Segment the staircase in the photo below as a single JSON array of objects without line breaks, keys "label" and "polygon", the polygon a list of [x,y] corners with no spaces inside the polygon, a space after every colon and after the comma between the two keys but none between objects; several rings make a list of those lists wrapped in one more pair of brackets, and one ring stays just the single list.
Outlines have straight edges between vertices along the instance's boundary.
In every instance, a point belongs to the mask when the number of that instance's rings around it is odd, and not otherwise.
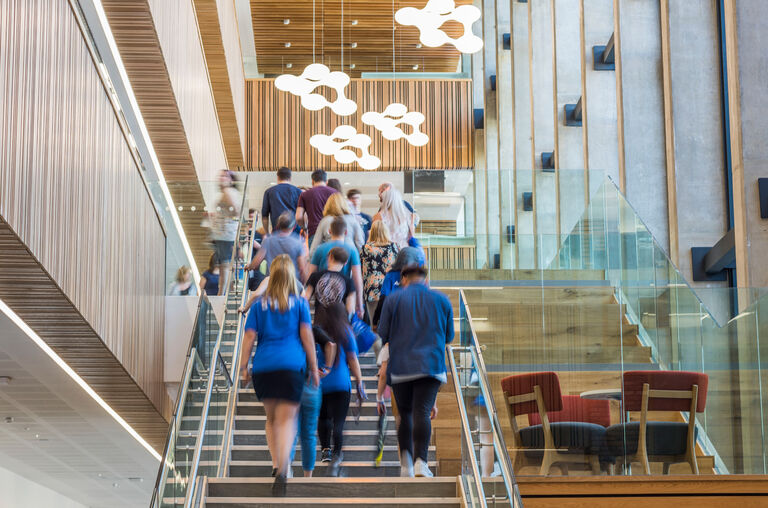
[{"label": "staircase", "polygon": [[[365,388],[370,400],[363,403],[358,420],[354,393],[344,432],[344,459],[339,478],[327,477],[328,463],[321,462],[318,448],[314,478],[304,479],[301,464],[301,446],[297,448],[292,466],[294,478],[288,480],[287,498],[275,498],[271,497],[272,475],[272,464],[266,441],[265,428],[266,418],[263,404],[259,402],[249,385],[240,383],[227,474],[225,478],[209,478],[203,488],[203,506],[211,507],[302,506],[316,505],[397,506],[443,506],[458,507],[460,503],[456,477],[420,478],[400,478],[400,464],[397,447],[395,418],[389,413],[383,458],[378,467],[375,463],[378,418],[375,400],[377,380],[377,367],[374,352],[366,352],[359,357]],[[430,466],[434,472],[436,468],[435,447],[430,446]]]}]

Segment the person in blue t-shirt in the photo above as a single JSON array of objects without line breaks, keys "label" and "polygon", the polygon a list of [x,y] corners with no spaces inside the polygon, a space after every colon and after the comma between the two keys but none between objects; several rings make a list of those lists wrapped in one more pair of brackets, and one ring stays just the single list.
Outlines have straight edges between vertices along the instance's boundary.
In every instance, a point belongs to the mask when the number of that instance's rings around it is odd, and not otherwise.
[{"label": "person in blue t-shirt", "polygon": [[288,254],[295,266],[297,278],[303,283],[306,279],[308,270],[307,255],[307,249],[305,243],[294,231],[295,224],[294,217],[290,212],[284,212],[277,220],[276,227],[271,234],[262,241],[261,247],[252,260],[244,269],[249,270],[258,270],[264,260],[267,264],[267,273],[272,261],[281,254]]},{"label": "person in blue t-shirt", "polygon": [[308,301],[300,296],[293,263],[288,255],[280,255],[272,261],[269,280],[265,294],[254,302],[249,312],[245,327],[243,350],[239,363],[240,379],[248,382],[248,363],[257,334],[258,340],[252,362],[252,380],[255,393],[264,404],[267,420],[268,443],[276,472],[273,495],[285,496],[286,479],[290,465],[290,454],[296,431],[296,419],[306,377],[314,387],[319,385],[319,375]]},{"label": "person in blue t-shirt", "polygon": [[321,461],[330,463],[328,476],[338,476],[343,458],[342,450],[344,426],[349,408],[351,387],[350,372],[356,379],[358,401],[366,399],[357,352],[356,341],[349,323],[344,305],[339,302],[327,306],[323,314],[316,317],[316,325],[327,333],[337,345],[335,358],[325,358],[323,354],[318,355],[320,363],[332,370],[321,380],[322,400],[318,425],[318,431],[322,448]]},{"label": "person in blue t-shirt", "polygon": [[328,269],[328,256],[331,250],[335,247],[342,247],[348,252],[348,260],[340,271],[344,275],[352,279],[354,286],[356,299],[355,304],[355,309],[359,318],[362,319],[364,315],[363,302],[363,285],[360,256],[358,251],[351,243],[345,242],[346,223],[342,217],[336,217],[333,221],[330,228],[331,240],[320,245],[313,254],[310,263],[309,271],[310,275],[318,270],[322,271]]},{"label": "person in blue t-shirt", "polygon": [[291,179],[291,170],[286,167],[280,167],[277,172],[277,184],[268,188],[264,193],[262,203],[262,220],[264,231],[269,234],[270,228],[270,220],[273,231],[277,229],[278,218],[285,212],[290,212],[295,221],[298,201],[301,194],[301,190],[290,183]]},{"label": "person in blue t-shirt", "polygon": [[431,436],[431,423],[430,418],[440,386],[447,381],[445,358],[445,348],[454,338],[453,311],[447,296],[428,288],[425,282],[427,273],[423,266],[411,265],[401,271],[401,289],[391,294],[383,307],[378,332],[385,344],[389,344],[389,360],[387,370],[388,383],[391,387],[400,416],[400,424],[398,430],[398,441],[401,452],[401,476],[433,476],[428,466],[428,449]]}]

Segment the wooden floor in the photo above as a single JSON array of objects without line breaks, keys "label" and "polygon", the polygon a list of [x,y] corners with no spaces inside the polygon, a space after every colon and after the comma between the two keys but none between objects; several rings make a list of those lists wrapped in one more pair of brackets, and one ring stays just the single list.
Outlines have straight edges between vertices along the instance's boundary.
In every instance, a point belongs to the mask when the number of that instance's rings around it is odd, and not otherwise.
[{"label": "wooden floor", "polygon": [[734,507],[743,508],[768,507],[768,476],[738,475],[707,476],[679,475],[681,476],[552,478],[517,477],[525,508],[547,508],[555,506],[559,508],[615,508],[620,507],[645,508],[679,508],[683,507],[712,508]]}]

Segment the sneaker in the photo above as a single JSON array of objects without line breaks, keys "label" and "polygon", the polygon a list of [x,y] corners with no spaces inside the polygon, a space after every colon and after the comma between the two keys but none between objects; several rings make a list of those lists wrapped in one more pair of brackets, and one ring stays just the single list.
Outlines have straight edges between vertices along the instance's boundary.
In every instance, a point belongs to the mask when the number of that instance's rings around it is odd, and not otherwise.
[{"label": "sneaker", "polygon": [[401,454],[401,470],[400,477],[414,477],[414,467],[412,459],[409,452],[403,451]]},{"label": "sneaker", "polygon": [[328,476],[333,477],[338,477],[340,473],[341,466],[343,459],[343,455],[340,454],[333,457],[328,470]]},{"label": "sneaker", "polygon": [[277,468],[273,467],[271,473],[271,477],[276,477],[277,472]]},{"label": "sneaker", "polygon": [[416,461],[414,467],[415,477],[423,477],[432,478],[433,474],[429,468],[426,462],[419,458]]},{"label": "sneaker", "polygon": [[323,448],[321,454],[321,462],[331,462],[332,458],[332,456],[331,449],[327,448]]}]

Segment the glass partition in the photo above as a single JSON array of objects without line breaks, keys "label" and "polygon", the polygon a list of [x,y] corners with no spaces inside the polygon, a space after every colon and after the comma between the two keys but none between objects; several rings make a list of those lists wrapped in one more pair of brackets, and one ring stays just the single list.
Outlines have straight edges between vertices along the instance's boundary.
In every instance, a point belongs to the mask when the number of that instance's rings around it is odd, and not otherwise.
[{"label": "glass partition", "polygon": [[242,199],[239,212],[234,218],[237,234],[227,276],[219,278],[226,283],[224,296],[202,295],[190,342],[190,355],[182,384],[154,494],[151,506],[191,506],[194,499],[195,481],[198,476],[217,476],[224,471],[223,465],[229,450],[230,428],[233,417],[238,384],[233,381],[240,347],[243,318],[237,311],[247,296],[247,276],[242,269],[251,256],[255,215],[248,212],[252,203],[245,179],[240,183]]}]

